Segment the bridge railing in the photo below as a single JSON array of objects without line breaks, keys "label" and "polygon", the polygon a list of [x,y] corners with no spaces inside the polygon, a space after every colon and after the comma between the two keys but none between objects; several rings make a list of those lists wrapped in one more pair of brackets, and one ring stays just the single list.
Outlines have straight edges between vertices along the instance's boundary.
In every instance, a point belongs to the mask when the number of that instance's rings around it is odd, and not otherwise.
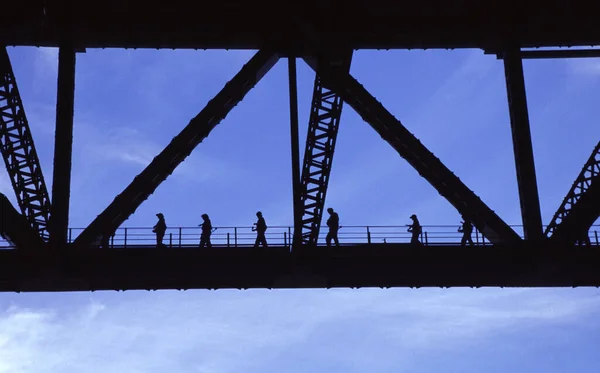
[{"label": "bridge railing", "polygon": [[[410,243],[411,235],[406,226],[343,226],[338,233],[338,238],[341,245],[368,243]],[[256,234],[249,225],[239,227],[216,227],[211,236],[211,244],[215,246],[238,247],[247,247],[255,245]],[[151,228],[143,227],[129,227],[118,229],[108,243],[116,247],[139,246],[151,246],[156,244],[156,237]],[[435,244],[456,245],[460,243],[462,233],[457,232],[457,226],[423,226],[423,231],[419,240],[424,244]],[[201,231],[199,227],[176,227],[168,228],[163,239],[163,245],[170,247],[182,247],[199,246]],[[274,246],[290,246],[293,230],[291,226],[270,226],[265,234],[268,244]],[[474,231],[472,238],[474,243],[478,245],[490,244],[479,232]],[[319,237],[319,244],[325,244],[327,233],[326,229]],[[73,228],[69,231],[73,240],[82,229]]]},{"label": "bridge railing", "polygon": [[[389,243],[410,243],[411,233],[407,231],[407,226],[342,226],[337,234],[341,245],[368,243],[376,244]],[[256,234],[249,225],[239,227],[216,227],[211,236],[211,242],[213,246],[226,247],[249,247],[254,245]],[[124,227],[118,229],[108,243],[111,246],[117,247],[156,246],[156,237],[149,227]],[[459,245],[462,237],[457,225],[425,225],[419,240],[425,245],[441,245],[454,246]],[[199,227],[172,227],[167,229],[162,243],[168,247],[191,247],[199,245],[201,231]],[[293,229],[289,226],[270,226],[266,233],[266,238],[269,245],[276,246],[291,246],[291,240]],[[589,231],[590,243],[600,246],[600,225],[595,225]],[[475,228],[471,237],[475,245],[481,246],[492,245]],[[69,228],[67,241],[72,242],[84,228]],[[325,228],[319,236],[319,244],[324,245],[328,229]],[[0,238],[0,248],[13,248],[6,240]],[[522,235],[522,226],[512,226],[515,231]]]}]

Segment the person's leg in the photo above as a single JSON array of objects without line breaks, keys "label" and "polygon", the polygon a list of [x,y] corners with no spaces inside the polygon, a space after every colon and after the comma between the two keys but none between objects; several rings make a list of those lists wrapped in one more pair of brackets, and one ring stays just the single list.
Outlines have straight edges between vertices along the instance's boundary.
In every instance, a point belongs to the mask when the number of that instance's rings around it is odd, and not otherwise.
[{"label": "person's leg", "polygon": [[262,246],[264,247],[268,247],[267,241],[266,238],[264,231],[262,234],[261,232],[261,238]]}]

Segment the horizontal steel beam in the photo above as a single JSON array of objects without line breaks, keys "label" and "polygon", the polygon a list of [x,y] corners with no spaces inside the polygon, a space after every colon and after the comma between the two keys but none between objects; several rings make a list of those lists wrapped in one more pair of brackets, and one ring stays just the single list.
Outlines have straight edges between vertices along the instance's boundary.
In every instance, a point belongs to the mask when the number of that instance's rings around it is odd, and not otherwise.
[{"label": "horizontal steel beam", "polygon": [[[600,57],[600,49],[563,49],[559,50],[520,50],[520,57],[523,59],[551,59],[574,58],[596,58]],[[496,52],[487,52],[484,54],[495,54],[497,59],[504,59],[504,53]]]},{"label": "horizontal steel beam", "polygon": [[[198,22],[198,14],[206,13],[206,3],[175,0],[158,4],[144,0],[109,0],[101,2],[74,2],[70,9],[75,20],[73,34],[80,48],[208,48],[221,49],[300,48],[308,46],[303,35],[290,20],[298,11],[308,14],[308,21],[328,40],[335,40],[334,47],[356,49],[417,48],[488,48],[503,43],[507,38],[518,41],[523,47],[589,45],[600,44],[600,25],[597,21],[597,10],[594,2],[551,2],[536,0],[506,1],[454,0],[405,1],[363,0],[338,1],[330,0],[296,0],[275,5],[271,2],[259,0],[244,2],[237,0],[226,0],[210,3],[210,15]],[[63,0],[22,0],[3,3],[0,15],[0,42],[6,45],[58,46],[61,15],[60,4]]]},{"label": "horizontal steel beam", "polygon": [[600,286],[600,250],[577,247],[529,247],[527,251],[517,247],[489,247],[485,249],[457,247],[431,247],[415,250],[408,245],[379,244],[329,249],[306,247],[299,256],[291,254],[288,248],[272,247],[254,250],[249,248],[206,250],[195,248],[177,250],[142,248],[119,250],[65,251],[60,261],[45,252],[25,253],[14,250],[0,251],[0,291],[68,291],[162,289],[289,288],[408,287],[553,287]]}]

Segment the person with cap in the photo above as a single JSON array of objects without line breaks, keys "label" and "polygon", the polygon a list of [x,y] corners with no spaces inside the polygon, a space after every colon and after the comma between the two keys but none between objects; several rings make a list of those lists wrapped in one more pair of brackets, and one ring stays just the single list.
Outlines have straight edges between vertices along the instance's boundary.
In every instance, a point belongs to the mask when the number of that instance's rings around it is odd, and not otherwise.
[{"label": "person with cap", "polygon": [[417,216],[414,214],[410,216],[410,218],[413,222],[414,223],[410,225],[406,225],[409,227],[407,231],[412,233],[410,244],[420,244],[419,237],[422,231],[422,228],[418,220]]},{"label": "person with cap", "polygon": [[257,218],[258,218],[257,222],[253,224],[252,231],[256,231],[257,235],[256,240],[254,246],[255,248],[259,246],[260,243],[264,247],[268,247],[265,235],[266,229],[267,231],[267,226],[264,218],[262,214],[259,210],[256,214]]},{"label": "person with cap", "polygon": [[466,246],[466,243],[469,242],[470,246],[473,246],[473,243],[471,235],[472,235],[473,227],[472,222],[469,220],[464,216],[462,216],[463,220],[461,223],[461,227],[459,227],[458,232],[462,232],[463,236],[461,240],[461,246]]},{"label": "person with cap", "polygon": [[153,228],[152,232],[156,234],[156,237],[157,247],[164,246],[163,243],[163,239],[167,228],[164,216],[162,213],[157,213],[156,215],[159,219],[157,223]]},{"label": "person with cap", "polygon": [[205,246],[209,248],[212,247],[211,240],[210,242],[210,238],[212,231],[212,227],[211,222],[208,215],[206,213],[201,215],[203,222],[200,226],[201,228],[200,244],[199,245],[201,248]]},{"label": "person with cap", "polygon": [[326,243],[327,247],[331,247],[331,241],[333,240],[336,246],[339,247],[338,233],[339,227],[340,229],[339,222],[339,215],[331,208],[326,209],[330,215],[326,223],[329,228],[329,231],[326,237]]}]

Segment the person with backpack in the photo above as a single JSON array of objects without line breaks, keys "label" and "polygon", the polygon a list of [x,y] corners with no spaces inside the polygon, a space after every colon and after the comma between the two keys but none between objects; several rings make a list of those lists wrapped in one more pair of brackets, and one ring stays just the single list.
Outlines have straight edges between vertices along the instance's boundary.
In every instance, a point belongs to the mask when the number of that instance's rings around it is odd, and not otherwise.
[{"label": "person with backpack", "polygon": [[257,218],[258,218],[257,222],[253,224],[253,226],[252,231],[256,231],[257,235],[256,240],[254,246],[255,248],[259,246],[260,243],[264,247],[268,247],[265,235],[266,229],[267,231],[267,226],[264,218],[262,214],[259,210],[256,214]]}]

